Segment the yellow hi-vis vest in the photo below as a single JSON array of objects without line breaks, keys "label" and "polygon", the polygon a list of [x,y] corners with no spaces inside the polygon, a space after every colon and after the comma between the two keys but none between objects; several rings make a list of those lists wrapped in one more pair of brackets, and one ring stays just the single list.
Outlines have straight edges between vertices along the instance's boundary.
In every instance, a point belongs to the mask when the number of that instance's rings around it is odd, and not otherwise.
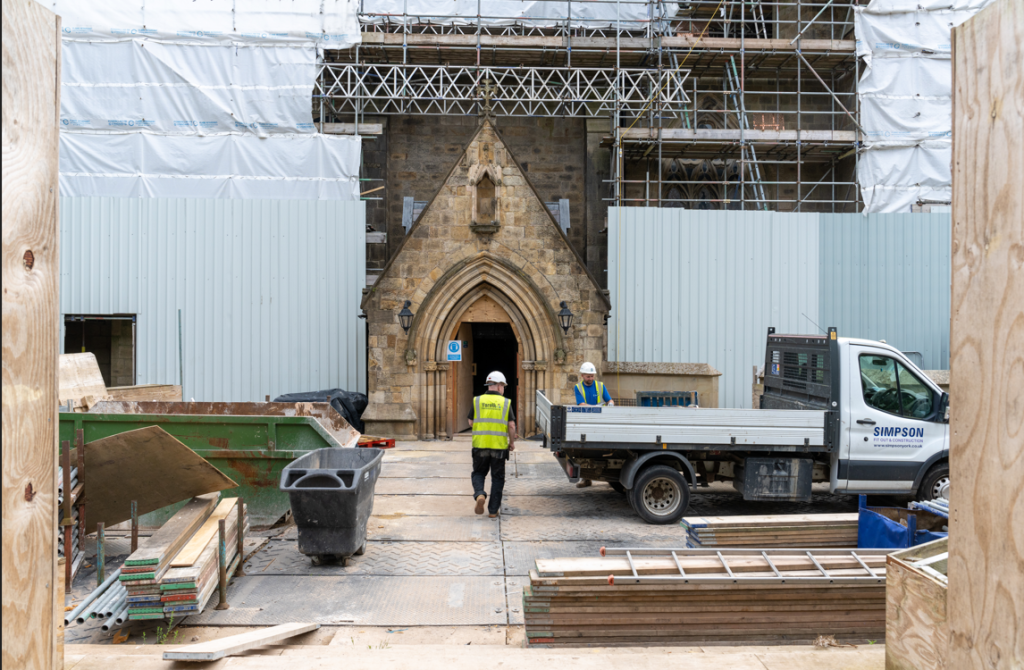
[{"label": "yellow hi-vis vest", "polygon": [[508,435],[508,419],[511,401],[503,397],[492,394],[474,397],[474,416],[472,430],[472,448],[501,450],[508,449],[509,444]]},{"label": "yellow hi-vis vest", "polygon": [[[603,405],[605,404],[603,400],[605,386],[602,382],[595,380],[598,404],[599,405]],[[581,381],[575,387],[583,398],[586,405],[586,388],[583,382]]]}]

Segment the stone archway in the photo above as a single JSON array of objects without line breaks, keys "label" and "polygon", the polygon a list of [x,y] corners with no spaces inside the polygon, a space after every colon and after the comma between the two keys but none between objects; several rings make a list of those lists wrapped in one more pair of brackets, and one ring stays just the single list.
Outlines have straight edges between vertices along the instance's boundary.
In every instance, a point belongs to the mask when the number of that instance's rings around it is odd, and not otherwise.
[{"label": "stone archway", "polygon": [[520,346],[520,374],[518,388],[518,405],[520,409],[520,433],[524,436],[535,433],[534,415],[536,390],[550,387],[552,380],[548,378],[551,360],[564,360],[564,341],[554,311],[531,280],[502,258],[482,252],[471,260],[452,269],[438,280],[421,305],[409,333],[410,350],[406,358],[420,363],[423,371],[413,389],[413,403],[419,418],[420,433],[428,438],[453,436],[454,431],[449,364],[445,360],[445,346],[453,331],[471,306],[485,296],[497,303],[507,314]]}]

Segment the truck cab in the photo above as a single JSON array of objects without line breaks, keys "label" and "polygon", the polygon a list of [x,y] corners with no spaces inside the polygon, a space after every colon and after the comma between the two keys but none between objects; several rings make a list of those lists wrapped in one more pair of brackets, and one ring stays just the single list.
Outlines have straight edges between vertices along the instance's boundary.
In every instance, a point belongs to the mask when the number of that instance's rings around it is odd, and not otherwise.
[{"label": "truck cab", "polygon": [[839,337],[834,327],[825,335],[782,335],[769,328],[766,348],[764,390],[758,409],[599,407],[555,407],[538,391],[537,422],[549,447],[572,482],[580,478],[606,481],[627,495],[635,511],[649,523],[675,523],[684,515],[691,490],[716,480],[728,480],[749,500],[810,501],[812,482],[828,482],[832,492],[904,495],[927,499],[949,496],[948,395],[914,365],[906,355],[882,342]]}]

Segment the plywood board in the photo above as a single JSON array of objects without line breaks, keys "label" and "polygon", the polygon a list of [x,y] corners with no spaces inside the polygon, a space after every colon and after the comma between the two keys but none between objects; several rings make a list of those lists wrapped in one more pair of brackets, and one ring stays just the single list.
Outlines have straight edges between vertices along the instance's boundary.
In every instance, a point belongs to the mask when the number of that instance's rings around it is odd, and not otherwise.
[{"label": "plywood board", "polygon": [[150,384],[152,385],[143,385],[116,387],[107,387],[107,394],[110,400],[117,401],[145,401],[168,402],[182,402],[182,390],[180,385]]},{"label": "plywood board", "polygon": [[58,400],[59,404],[65,404],[69,399],[78,403],[84,398],[90,396],[97,400],[105,398],[107,394],[107,389],[94,354],[89,352],[71,354],[63,354],[59,356],[59,385]]},{"label": "plywood board", "polygon": [[899,559],[888,556],[886,571],[886,596],[887,604],[886,627],[886,666],[908,670],[945,670],[951,667],[946,664],[946,651],[948,647],[947,587],[939,581]]},{"label": "plywood board", "polygon": [[221,500],[211,516],[205,521],[203,525],[175,557],[171,563],[171,567],[189,567],[193,565],[206,548],[210,540],[218,533],[219,521],[227,519],[230,514],[237,514],[235,506],[239,498],[226,498]]},{"label": "plywood board", "polygon": [[163,660],[198,661],[213,661],[227,656],[237,654],[261,646],[274,643],[294,636],[318,629],[321,624],[311,623],[290,623],[241,634],[221,639],[185,647],[179,650],[164,653]]},{"label": "plywood board", "polygon": [[182,443],[158,426],[151,426],[86,443],[84,485],[90,499],[87,514],[88,532],[95,531],[95,523],[102,522],[108,527],[130,519],[131,500],[137,501],[139,515],[204,494],[236,487],[235,483]]},{"label": "plywood board", "polygon": [[1024,195],[1024,4],[1019,0],[997,0],[953,31],[953,197],[950,412],[951,491],[948,577],[949,645],[947,663],[950,668],[1017,668],[1024,656],[1024,498],[1020,493],[1024,474]]},{"label": "plywood board", "polygon": [[60,62],[60,18],[33,0],[4,0],[2,9],[3,84],[2,89],[2,472],[2,663],[2,668],[61,668],[62,658],[57,653],[58,634],[54,609],[59,603],[63,611],[63,593],[59,588],[54,526],[57,514],[56,409],[58,368],[55,354],[59,347],[58,133]]}]

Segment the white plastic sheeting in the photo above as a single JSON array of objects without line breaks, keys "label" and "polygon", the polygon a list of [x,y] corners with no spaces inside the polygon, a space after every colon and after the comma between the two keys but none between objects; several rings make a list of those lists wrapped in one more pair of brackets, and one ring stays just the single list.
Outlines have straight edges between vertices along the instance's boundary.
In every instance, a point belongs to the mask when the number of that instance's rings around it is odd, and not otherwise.
[{"label": "white plastic sheeting", "polygon": [[358,200],[359,138],[324,135],[286,135],[263,139],[253,135],[179,136],[132,132],[119,134],[62,133],[60,139],[60,191],[62,196],[79,197],[95,196],[149,198],[183,198],[325,200]]},{"label": "white plastic sheeting", "polygon": [[951,201],[951,144],[952,138],[951,29],[965,21],[991,0],[872,0],[866,8],[854,8],[858,55],[863,58],[866,68],[858,84],[861,124],[866,133],[865,149],[858,164],[858,173],[865,213],[909,212],[914,204]]},{"label": "white plastic sheeting", "polygon": [[144,0],[99,2],[95,0],[57,0],[40,3],[62,17],[63,40],[112,41],[143,39],[195,44],[294,44],[333,48],[346,48],[361,41],[357,18],[358,0],[205,0],[200,2],[177,0]]},{"label": "white plastic sheeting", "polygon": [[571,7],[571,23],[573,27],[594,29],[619,27],[625,30],[643,29],[649,22],[674,17],[679,4],[666,2],[659,6],[641,2],[561,2],[525,0],[479,0],[445,0],[364,0],[362,20],[369,23],[391,22],[403,23],[403,15],[408,15],[410,23],[431,23],[445,25],[476,25],[479,13],[482,25],[525,25],[537,27],[551,27],[565,24]]},{"label": "white plastic sheeting", "polygon": [[316,49],[275,46],[186,45],[145,40],[130,40],[106,43],[68,41],[62,47],[61,123],[64,131],[123,132],[137,130],[167,134],[274,133],[315,133],[310,103],[316,75]]}]

